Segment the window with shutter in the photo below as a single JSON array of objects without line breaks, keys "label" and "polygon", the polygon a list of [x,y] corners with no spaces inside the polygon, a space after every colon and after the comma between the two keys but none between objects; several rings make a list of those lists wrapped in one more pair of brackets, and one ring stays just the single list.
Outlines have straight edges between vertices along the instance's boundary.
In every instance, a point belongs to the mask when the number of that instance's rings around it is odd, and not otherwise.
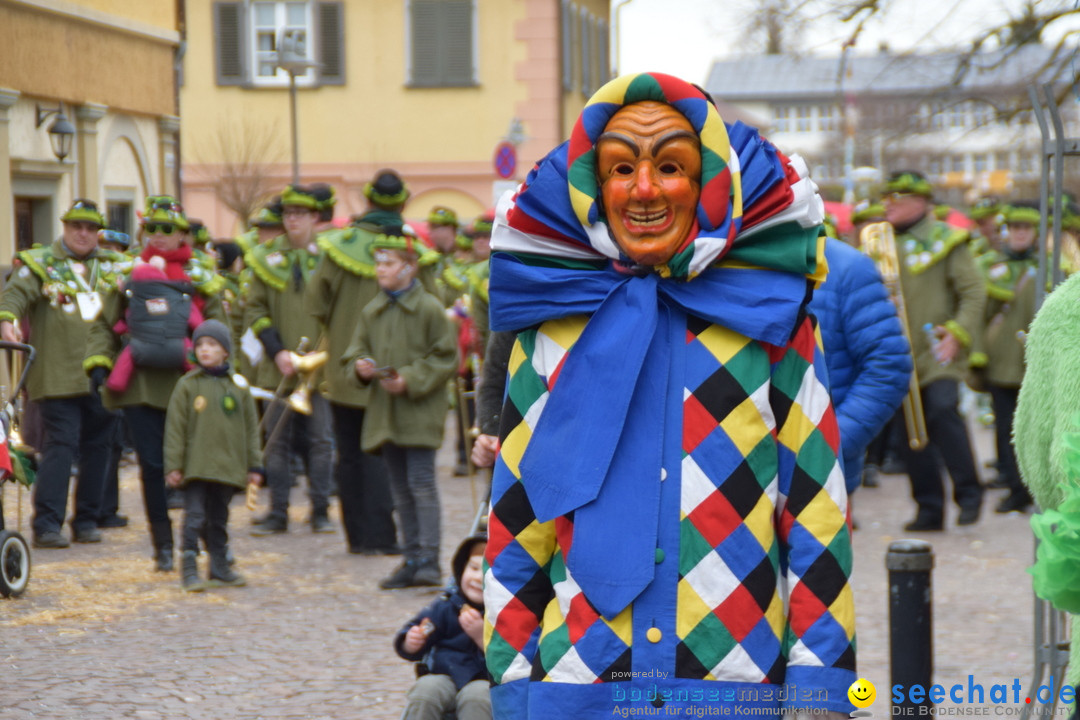
[{"label": "window with shutter", "polygon": [[245,8],[242,2],[215,2],[213,8],[216,66],[217,84],[222,85],[238,85],[246,83],[247,79],[245,64],[244,22]]},{"label": "window with shutter", "polygon": [[606,83],[611,79],[610,48],[610,41],[607,22],[603,20],[599,20],[597,26],[598,56],[599,82],[601,85]]},{"label": "window with shutter", "polygon": [[442,87],[471,86],[476,84],[475,8],[473,0],[412,0],[408,6],[409,63],[408,82],[413,87]]},{"label": "window with shutter", "polygon": [[317,58],[321,65],[319,69],[319,79],[321,84],[343,85],[345,81],[344,32],[343,2],[318,2],[316,8]]}]

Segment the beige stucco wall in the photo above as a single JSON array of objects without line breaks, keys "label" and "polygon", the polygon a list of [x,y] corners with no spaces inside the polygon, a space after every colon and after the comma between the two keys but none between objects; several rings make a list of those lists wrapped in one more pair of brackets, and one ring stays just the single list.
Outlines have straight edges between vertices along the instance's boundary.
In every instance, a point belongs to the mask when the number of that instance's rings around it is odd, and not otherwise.
[{"label": "beige stucco wall", "polygon": [[[152,29],[135,24],[124,18],[97,13],[92,16],[101,22],[46,10],[16,2],[2,2],[0,6],[0,87],[15,88],[42,98],[57,99],[76,104],[92,102],[127,111],[151,114],[176,114],[173,87],[173,59],[177,38],[174,27]],[[171,0],[95,2],[85,1],[80,5],[142,5],[171,8],[175,5]],[[45,3],[77,13],[79,8],[67,2]],[[156,36],[138,34],[135,30],[154,32]]]}]

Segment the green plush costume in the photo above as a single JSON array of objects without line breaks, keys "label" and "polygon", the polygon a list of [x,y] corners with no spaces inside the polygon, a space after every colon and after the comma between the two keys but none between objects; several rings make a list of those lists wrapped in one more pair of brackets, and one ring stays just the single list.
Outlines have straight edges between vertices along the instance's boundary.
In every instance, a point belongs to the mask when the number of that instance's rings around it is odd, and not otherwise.
[{"label": "green plush costume", "polygon": [[[1074,275],[1050,294],[1032,322],[1026,345],[1027,368],[1020,391],[1014,424],[1014,441],[1019,468],[1024,482],[1041,509],[1056,508],[1064,500],[1059,485],[1068,480],[1080,480],[1067,475],[1065,435],[1077,431],[1072,421],[1080,408],[1080,373],[1075,369],[1080,353],[1080,276]],[[1069,668],[1066,681],[1071,685],[1080,684],[1080,624],[1074,617]]]}]

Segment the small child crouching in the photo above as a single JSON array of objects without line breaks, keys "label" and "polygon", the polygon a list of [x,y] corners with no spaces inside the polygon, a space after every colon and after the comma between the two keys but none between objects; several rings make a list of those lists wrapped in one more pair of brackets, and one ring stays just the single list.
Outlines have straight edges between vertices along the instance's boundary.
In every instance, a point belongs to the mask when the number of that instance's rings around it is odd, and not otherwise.
[{"label": "small child crouching", "polygon": [[491,720],[490,688],[483,650],[483,557],[487,541],[485,533],[467,537],[455,553],[452,564],[456,587],[428,606],[405,625],[394,638],[394,647],[400,657],[412,661],[426,660],[427,674],[421,675],[408,693],[403,720],[441,720],[447,711],[454,710],[458,720]]},{"label": "small child crouching", "polygon": [[391,492],[403,535],[405,559],[401,566],[379,584],[383,589],[442,585],[438,562],[440,543],[440,504],[435,478],[435,451],[441,446],[448,405],[446,385],[458,369],[455,332],[446,317],[441,303],[426,291],[416,279],[418,264],[412,238],[393,231],[373,240],[376,279],[381,291],[363,308],[352,343],[345,353],[346,372],[354,382],[370,389],[361,435],[361,448],[366,452],[382,454],[390,476]]},{"label": "small child crouching", "polygon": [[[263,475],[256,409],[246,381],[240,376],[231,374],[227,361],[231,347],[230,332],[224,324],[214,319],[199,324],[193,335],[197,367],[179,380],[170,399],[165,428],[165,456],[166,482],[171,487],[185,486],[181,584],[186,591],[202,591],[204,587],[245,585],[245,579],[233,570],[227,556],[229,503],[234,493],[250,484],[261,484]],[[209,580],[206,586],[199,581],[197,565],[198,542],[204,527],[206,544],[210,557]]]}]

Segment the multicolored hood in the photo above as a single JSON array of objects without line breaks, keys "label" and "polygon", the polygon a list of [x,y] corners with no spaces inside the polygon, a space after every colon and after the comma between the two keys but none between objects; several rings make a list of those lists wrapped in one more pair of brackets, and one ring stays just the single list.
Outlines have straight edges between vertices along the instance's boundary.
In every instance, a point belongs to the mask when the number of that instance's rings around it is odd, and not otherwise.
[{"label": "multicolored hood", "polygon": [[[583,260],[606,259],[629,262],[611,235],[600,203],[596,167],[596,142],[613,115],[623,107],[637,102],[655,101],[669,104],[685,116],[700,137],[702,158],[701,195],[691,235],[668,263],[654,268],[661,276],[690,279],[732,252],[761,267],[803,273],[820,282],[824,276],[823,250],[817,248],[818,229],[824,219],[824,206],[801,158],[787,158],[745,124],[726,126],[712,102],[694,85],[659,72],[623,76],[604,85],[586,104],[569,139],[537,164],[515,195],[503,197],[491,243],[493,249]],[[784,247],[775,246],[775,234],[764,231],[786,224]],[[748,246],[769,243],[768,252],[754,252]]]}]

